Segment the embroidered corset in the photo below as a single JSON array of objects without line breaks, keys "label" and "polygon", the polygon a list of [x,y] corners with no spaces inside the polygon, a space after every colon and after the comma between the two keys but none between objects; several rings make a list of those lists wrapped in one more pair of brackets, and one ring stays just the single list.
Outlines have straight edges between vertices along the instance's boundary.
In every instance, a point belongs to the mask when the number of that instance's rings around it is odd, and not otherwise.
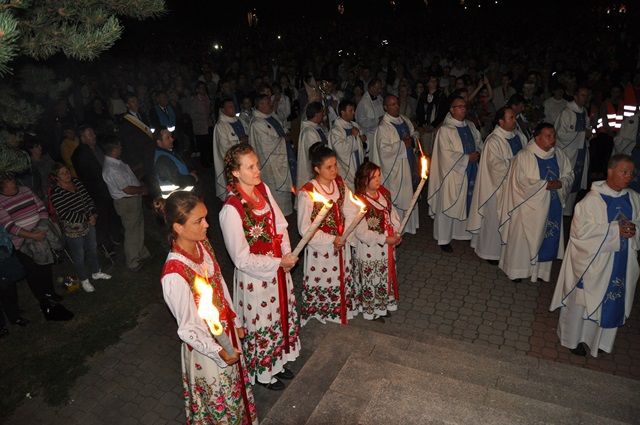
[{"label": "embroidered corset", "polygon": [[264,183],[261,183],[255,187],[264,197],[267,201],[270,210],[265,213],[261,214],[256,213],[240,196],[232,194],[227,198],[226,203],[234,207],[238,212],[242,221],[244,235],[250,248],[251,254],[266,255],[272,255],[278,258],[282,256],[281,244],[282,240],[282,235],[277,234],[275,224],[275,215],[267,194]]},{"label": "embroidered corset", "polygon": [[379,192],[385,199],[387,203],[386,207],[376,202],[375,201],[375,206],[368,197],[364,196],[358,197],[367,205],[367,211],[364,217],[366,221],[369,230],[382,234],[388,231],[388,226],[391,226],[390,217],[392,205],[390,192],[385,187],[380,187]]},{"label": "embroidered corset", "polygon": [[195,278],[198,276],[206,280],[212,286],[212,302],[220,314],[220,321],[228,323],[228,326],[233,326],[233,319],[237,316],[229,305],[224,295],[223,282],[223,278],[218,264],[209,241],[205,240],[198,245],[200,251],[200,258],[196,258],[180,248],[175,242],[171,250],[182,255],[198,265],[202,264],[206,268],[206,260],[205,256],[209,256],[213,265],[213,273],[209,276],[202,276],[203,270],[196,271],[183,262],[177,259],[172,259],[166,262],[163,268],[162,275],[177,273],[188,283],[194,298],[197,307],[199,305],[200,299],[200,295],[195,289]]},{"label": "embroidered corset", "polygon": [[[344,182],[340,176],[337,176],[335,180],[339,193],[339,197],[337,202],[334,202],[331,209],[321,224],[319,230],[334,236],[341,235],[344,229],[344,218],[341,212],[345,197],[345,193],[346,191]],[[323,202],[314,202],[314,204],[311,216],[312,223],[323,207]],[[310,193],[315,190],[312,183],[309,182],[303,186],[303,190],[304,190]]]}]

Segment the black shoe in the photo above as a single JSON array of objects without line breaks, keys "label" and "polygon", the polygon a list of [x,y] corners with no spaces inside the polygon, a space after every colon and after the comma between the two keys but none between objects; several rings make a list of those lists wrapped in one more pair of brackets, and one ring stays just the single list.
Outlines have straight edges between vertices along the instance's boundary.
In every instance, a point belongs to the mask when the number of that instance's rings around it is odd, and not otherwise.
[{"label": "black shoe", "polygon": [[278,378],[281,379],[290,380],[294,378],[295,376],[293,372],[287,368],[285,367],[282,372],[279,373],[275,375],[277,379]]},{"label": "black shoe", "polygon": [[511,279],[512,282],[518,283],[522,282],[522,279],[521,278],[517,278],[515,279]]},{"label": "black shoe", "polygon": [[12,321],[12,323],[19,326],[24,327],[29,323],[29,320],[26,319],[21,317],[18,317],[16,320]]},{"label": "black shoe", "polygon": [[266,384],[258,382],[258,384],[270,390],[277,391],[281,391],[285,388],[285,384],[276,378],[276,381],[273,383]]},{"label": "black shoe", "polygon": [[387,311],[384,317],[387,318],[391,318],[392,316],[391,312],[389,311]]},{"label": "black shoe", "polygon": [[371,321],[375,321],[381,323],[385,323],[385,321],[384,317],[380,316],[379,316],[375,318]]},{"label": "black shoe", "polygon": [[9,330],[7,328],[3,327],[1,328],[0,329],[0,338],[7,336],[9,334]]},{"label": "black shoe", "polygon": [[490,265],[496,266],[500,263],[499,262],[498,260],[486,260]]},{"label": "black shoe", "polygon": [[74,316],[74,314],[65,308],[63,305],[55,303],[41,303],[41,309],[47,321],[66,321],[71,320]]},{"label": "black shoe", "polygon": [[584,343],[580,343],[576,348],[570,350],[572,354],[583,357],[586,357],[587,351]]},{"label": "black shoe", "polygon": [[53,292],[51,293],[46,293],[44,296],[50,301],[59,302],[63,300],[63,297],[56,293],[57,292]]},{"label": "black shoe", "polygon": [[451,244],[447,244],[445,245],[439,245],[441,250],[446,253],[451,253],[453,252],[453,248],[452,248]]}]

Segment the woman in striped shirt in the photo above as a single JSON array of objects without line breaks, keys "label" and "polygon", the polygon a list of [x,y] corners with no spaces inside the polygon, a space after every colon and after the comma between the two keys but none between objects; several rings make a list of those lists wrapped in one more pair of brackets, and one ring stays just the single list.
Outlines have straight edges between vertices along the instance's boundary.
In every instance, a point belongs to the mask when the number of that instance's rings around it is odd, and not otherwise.
[{"label": "woman in striped shirt", "polygon": [[51,203],[57,215],[65,236],[66,244],[69,250],[77,273],[83,288],[86,292],[93,292],[95,289],[89,279],[89,270],[93,279],[110,279],[111,276],[100,271],[97,254],[97,249],[95,227],[97,216],[93,201],[87,192],[83,184],[77,179],[72,177],[70,171],[64,164],[56,163],[52,169],[52,177],[56,183],[52,188],[50,196]]}]

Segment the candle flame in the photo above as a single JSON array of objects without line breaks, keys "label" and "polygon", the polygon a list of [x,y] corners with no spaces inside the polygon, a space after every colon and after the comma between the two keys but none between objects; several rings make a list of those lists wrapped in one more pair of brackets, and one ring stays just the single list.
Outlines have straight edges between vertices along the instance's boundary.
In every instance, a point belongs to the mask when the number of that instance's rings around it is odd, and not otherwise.
[{"label": "candle flame", "polygon": [[350,198],[352,202],[358,206],[359,206],[361,212],[365,212],[366,210],[366,206],[363,201],[362,201],[352,193],[350,193]]},{"label": "candle flame", "polygon": [[329,205],[333,202],[332,201],[327,199],[316,191],[315,190],[309,193],[313,202],[320,202],[324,204],[325,205]]},{"label": "candle flame", "polygon": [[219,313],[216,307],[214,306],[212,301],[213,291],[212,287],[200,276],[196,276],[194,283],[194,288],[200,297],[198,305],[198,315],[207,323],[213,335],[221,335],[223,331],[223,328],[219,320]]},{"label": "candle flame", "polygon": [[422,156],[421,159],[421,179],[427,179],[427,178],[429,174],[429,167],[428,160],[426,156]]}]

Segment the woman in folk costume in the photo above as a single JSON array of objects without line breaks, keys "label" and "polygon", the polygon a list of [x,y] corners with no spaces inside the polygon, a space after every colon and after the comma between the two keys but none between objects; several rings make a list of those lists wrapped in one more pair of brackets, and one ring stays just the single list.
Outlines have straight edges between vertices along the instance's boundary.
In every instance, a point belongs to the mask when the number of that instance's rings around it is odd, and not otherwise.
[{"label": "woman in folk costume", "polygon": [[314,192],[333,202],[333,206],[307,245],[305,252],[301,314],[303,326],[310,318],[315,318],[321,322],[330,321],[346,324],[347,320],[357,315],[356,293],[351,274],[351,260],[350,249],[345,249],[345,242],[341,236],[346,226],[344,211],[350,201],[350,191],[338,174],[336,153],[321,143],[316,143],[308,150],[315,177],[301,188],[298,197],[297,223],[300,234],[304,236],[323,206],[323,202],[314,202],[311,196]]},{"label": "woman in folk costume", "polygon": [[235,266],[234,281],[234,304],[240,320],[247,333],[243,341],[243,349],[251,383],[257,382],[273,390],[284,389],[281,379],[292,379],[295,375],[284,366],[298,357],[300,349],[299,324],[293,285],[289,271],[297,263],[297,258],[292,255],[287,230],[288,224],[269,188],[261,181],[259,160],[253,149],[245,142],[231,147],[225,156],[225,172],[227,177],[229,194],[219,215],[226,248]]},{"label": "woman in folk costume", "polygon": [[[238,350],[240,338],[244,336],[240,322],[231,306],[230,296],[211,247],[206,237],[208,225],[206,219],[207,209],[202,201],[191,192],[175,192],[166,201],[160,200],[158,204],[171,230],[172,246],[165,263],[161,277],[164,299],[178,323],[178,334],[182,342],[182,376],[187,424],[258,424],[257,415],[252,390],[242,356]],[[204,320],[199,317],[198,309],[202,300],[195,286],[196,277],[202,278],[212,289],[212,302],[219,312],[224,331],[236,349],[234,353],[228,353],[217,343]]]},{"label": "woman in folk costume", "polygon": [[354,231],[355,237],[353,241],[355,248],[353,263],[354,277],[358,291],[359,308],[365,319],[384,321],[383,316],[390,315],[389,311],[397,311],[398,291],[398,286],[395,263],[395,247],[401,242],[401,238],[398,234],[400,222],[398,215],[392,204],[390,192],[381,185],[381,174],[380,167],[371,162],[366,162],[357,170],[355,178],[356,194],[360,200],[364,202],[367,208],[367,212]]}]

